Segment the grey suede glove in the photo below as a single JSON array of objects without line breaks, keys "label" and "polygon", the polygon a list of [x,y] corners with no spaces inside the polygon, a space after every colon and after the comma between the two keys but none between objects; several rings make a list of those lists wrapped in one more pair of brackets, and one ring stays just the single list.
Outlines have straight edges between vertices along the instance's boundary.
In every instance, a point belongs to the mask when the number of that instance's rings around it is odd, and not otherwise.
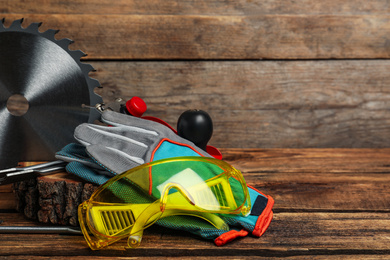
[{"label": "grey suede glove", "polygon": [[[150,161],[167,158],[182,156],[200,156],[211,157],[210,155],[191,142],[179,136],[167,127],[159,123],[111,111],[103,112],[101,120],[110,126],[105,126],[86,123],[80,125],[75,129],[74,138],[81,144],[86,147],[86,152],[99,166],[115,175]],[[65,158],[58,154],[56,157],[63,160],[74,161],[69,158]]]}]

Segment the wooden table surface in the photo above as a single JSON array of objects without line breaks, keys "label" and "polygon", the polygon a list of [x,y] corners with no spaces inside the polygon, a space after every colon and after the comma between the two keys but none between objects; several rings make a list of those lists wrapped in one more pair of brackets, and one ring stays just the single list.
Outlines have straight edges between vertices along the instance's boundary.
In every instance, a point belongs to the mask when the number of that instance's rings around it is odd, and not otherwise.
[{"label": "wooden table surface", "polygon": [[[39,234],[0,234],[0,257],[25,258],[56,258],[54,259],[81,257],[98,259],[105,257],[169,258],[186,257],[201,259],[212,257],[221,259],[287,257],[294,259],[310,258],[323,259],[347,258],[354,259],[390,258],[390,149],[223,149],[224,159],[242,171],[248,183],[274,198],[274,218],[265,234],[261,238],[248,237],[236,240],[222,247],[215,246],[213,242],[203,240],[183,232],[175,232],[158,227],[152,227],[146,230],[142,243],[138,249],[130,250],[121,250],[114,248],[98,251],[91,251],[81,235]],[[13,203],[5,201],[13,199],[3,186],[1,196],[0,222],[2,226],[19,225],[40,225],[32,221],[26,220],[21,214],[8,207]]]}]

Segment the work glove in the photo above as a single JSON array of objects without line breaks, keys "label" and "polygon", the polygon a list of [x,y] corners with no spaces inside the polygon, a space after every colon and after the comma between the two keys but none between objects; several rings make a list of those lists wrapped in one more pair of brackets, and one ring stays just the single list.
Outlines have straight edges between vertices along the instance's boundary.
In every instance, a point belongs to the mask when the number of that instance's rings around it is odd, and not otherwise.
[{"label": "work glove", "polygon": [[55,158],[68,162],[65,168],[67,172],[75,175],[91,183],[95,184],[100,185],[104,183],[115,175],[111,172],[107,171],[106,169],[99,165],[99,163],[88,155],[85,146],[78,143],[70,143],[56,153]]},{"label": "work glove", "polygon": [[[106,110],[102,115],[101,121],[110,126],[105,126],[85,123],[78,126],[75,130],[74,137],[80,144],[69,144],[56,154],[56,158],[69,162],[65,170],[90,182],[101,185],[113,176],[145,163],[161,159],[183,156],[200,156],[211,157],[210,155],[187,140],[179,136],[167,127],[159,123]],[[267,228],[272,218],[272,211],[273,201],[271,197],[264,195],[253,188],[249,188],[252,205],[251,215],[244,217],[234,215],[220,215],[231,228],[231,231],[219,230],[203,219],[187,216],[175,216],[167,217],[156,222],[158,224],[173,229],[184,230],[208,239],[213,239],[217,245],[222,245],[238,237],[246,236],[250,233],[256,236],[261,236]]]},{"label": "work glove", "polygon": [[[183,156],[201,156],[212,157],[206,152],[196,146],[191,142],[179,136],[169,128],[159,123],[111,111],[106,111],[102,114],[101,121],[109,125],[107,126],[85,123],[78,126],[75,130],[74,137],[82,146],[75,144],[71,144],[65,147],[60,151],[56,153],[56,158],[69,162],[66,168],[68,172],[70,172],[90,182],[101,185],[111,177],[142,164],[161,159]],[[91,162],[95,162],[96,165],[91,167]],[[96,171],[91,171],[90,167],[92,170],[99,169]]]},{"label": "work glove", "polygon": [[165,227],[176,230],[184,230],[201,237],[205,239],[212,239],[217,246],[221,246],[237,238],[246,236],[250,234],[256,237],[260,237],[267,229],[271,222],[273,215],[272,209],[275,201],[269,196],[263,194],[254,188],[249,186],[248,189],[252,205],[250,214],[246,217],[231,214],[216,214],[228,224],[230,229],[229,231],[221,230],[216,228],[208,222],[196,217],[184,216],[179,215],[175,216],[169,216],[159,220],[155,223]]},{"label": "work glove", "polygon": [[[121,173],[129,169],[145,163],[161,159],[183,156],[202,156],[211,157],[209,154],[196,146],[191,142],[179,136],[167,127],[159,123],[111,111],[105,111],[102,115],[101,120],[110,126],[107,126],[85,123],[78,126],[75,130],[74,136],[76,140],[86,148],[86,153],[92,158],[104,169],[114,175]],[[56,157],[70,162],[76,159],[71,157],[67,158],[69,154],[59,152]]]}]

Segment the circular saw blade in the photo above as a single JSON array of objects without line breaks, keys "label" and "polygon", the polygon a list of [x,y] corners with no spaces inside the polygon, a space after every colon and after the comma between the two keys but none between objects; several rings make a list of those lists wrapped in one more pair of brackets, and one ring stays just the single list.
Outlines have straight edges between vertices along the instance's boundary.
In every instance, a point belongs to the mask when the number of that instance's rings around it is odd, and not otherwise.
[{"label": "circular saw blade", "polygon": [[[89,77],[88,73],[93,69],[91,65],[79,62],[84,53],[80,51],[72,51],[67,48],[72,41],[68,39],[57,40],[53,37],[57,31],[53,30],[48,30],[44,32],[39,32],[40,23],[33,23],[26,28],[21,27],[22,20],[16,20],[6,29],[3,19],[0,23],[0,117],[2,124],[0,131],[0,168],[14,167],[19,161],[44,161],[54,159],[54,154],[67,144],[74,141],[73,134],[75,127],[84,122],[92,122],[99,118],[100,114],[96,109],[90,108],[102,102],[102,98],[94,93],[94,89],[101,86],[98,81]],[[12,106],[14,100],[20,103],[19,111]]]}]

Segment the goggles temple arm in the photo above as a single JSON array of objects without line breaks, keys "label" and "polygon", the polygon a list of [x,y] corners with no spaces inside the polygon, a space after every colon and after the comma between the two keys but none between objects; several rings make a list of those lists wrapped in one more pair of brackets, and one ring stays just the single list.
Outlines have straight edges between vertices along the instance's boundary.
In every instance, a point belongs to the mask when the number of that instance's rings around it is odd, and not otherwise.
[{"label": "goggles temple arm", "polygon": [[188,211],[184,210],[172,209],[167,209],[162,212],[158,210],[158,200],[149,206],[137,219],[134,224],[130,232],[130,235],[128,239],[128,246],[131,248],[135,248],[139,246],[141,242],[144,228],[154,222],[161,218],[170,216],[183,215],[192,216],[200,218],[208,222],[216,228],[222,230],[228,231],[229,227],[224,220],[221,219],[218,215],[210,213],[204,212]]}]

